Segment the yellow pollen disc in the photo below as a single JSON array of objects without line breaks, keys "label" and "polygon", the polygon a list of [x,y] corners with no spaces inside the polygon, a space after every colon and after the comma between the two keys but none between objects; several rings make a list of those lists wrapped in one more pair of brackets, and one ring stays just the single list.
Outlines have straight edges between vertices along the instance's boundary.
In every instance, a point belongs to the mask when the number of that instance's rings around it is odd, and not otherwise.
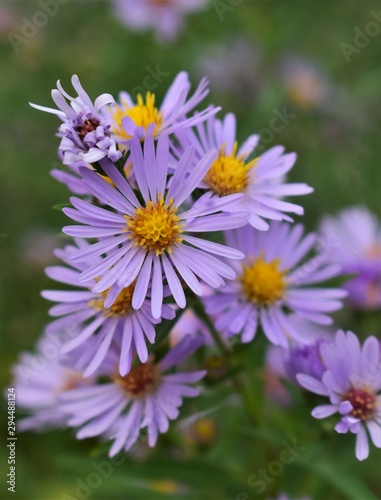
[{"label": "yellow pollen disc", "polygon": [[133,398],[141,397],[151,392],[155,387],[158,381],[158,373],[154,364],[150,360],[146,363],[141,363],[135,367],[132,368],[128,374],[124,376],[117,375],[112,379]]},{"label": "yellow pollen disc", "polygon": [[258,158],[246,164],[242,156],[237,156],[238,143],[235,142],[232,153],[230,155],[226,155],[226,150],[225,146],[221,146],[219,155],[212,165],[205,177],[204,180],[211,188],[214,192],[221,196],[244,192],[251,181],[250,176],[250,171],[254,168],[258,161]]},{"label": "yellow pollen disc", "polygon": [[266,262],[263,257],[259,257],[252,264],[243,266],[243,272],[239,279],[244,293],[248,299],[258,305],[263,306],[271,305],[283,297],[286,285],[285,275],[287,271],[279,271],[280,260],[277,259],[270,262]]},{"label": "yellow pollen disc", "polygon": [[127,315],[132,309],[132,298],[135,287],[135,282],[128,287],[122,289],[117,298],[110,308],[104,308],[104,301],[109,291],[109,289],[99,294],[97,298],[89,302],[89,306],[98,311],[102,311],[104,316],[113,317],[118,317]]},{"label": "yellow pollen disc", "polygon": [[173,206],[173,200],[170,201],[169,205],[164,204],[164,201],[160,196],[157,202],[149,201],[145,207],[137,208],[133,217],[125,216],[130,234],[129,238],[134,240],[135,246],[139,245],[145,250],[153,252],[157,255],[160,255],[166,251],[171,254],[173,245],[182,241],[181,234],[183,232],[180,219],[176,214],[177,208]]},{"label": "yellow pollen disc", "polygon": [[131,139],[130,135],[126,133],[122,124],[122,119],[127,116],[130,117],[136,126],[140,126],[146,129],[153,123],[155,124],[153,135],[156,136],[163,123],[163,116],[155,106],[155,95],[148,91],[144,100],[141,94],[137,94],[137,104],[131,108],[124,100],[119,107],[117,106],[111,109],[114,121],[112,129],[115,134],[125,139]]}]

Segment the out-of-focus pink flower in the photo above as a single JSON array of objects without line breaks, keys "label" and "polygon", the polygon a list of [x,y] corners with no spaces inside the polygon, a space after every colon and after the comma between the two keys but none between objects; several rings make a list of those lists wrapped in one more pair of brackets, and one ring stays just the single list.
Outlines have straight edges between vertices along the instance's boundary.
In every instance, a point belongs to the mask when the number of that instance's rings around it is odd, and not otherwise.
[{"label": "out-of-focus pink flower", "polygon": [[283,78],[286,91],[290,100],[297,106],[307,111],[315,109],[324,109],[328,104],[332,98],[333,88],[324,72],[312,63],[301,58],[293,56],[285,59],[283,66]]},{"label": "out-of-focus pink flower", "polygon": [[207,5],[208,0],[114,0],[115,12],[118,18],[131,29],[137,31],[145,31],[149,29],[153,29],[158,40],[163,41],[171,41],[175,39],[183,28],[184,18],[188,13],[201,10]]}]

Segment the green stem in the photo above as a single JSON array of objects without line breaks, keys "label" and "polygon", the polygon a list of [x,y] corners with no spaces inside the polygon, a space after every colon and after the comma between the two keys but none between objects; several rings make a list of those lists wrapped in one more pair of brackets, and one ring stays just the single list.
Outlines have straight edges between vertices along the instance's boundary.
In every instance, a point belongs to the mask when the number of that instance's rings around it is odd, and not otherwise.
[{"label": "green stem", "polygon": [[195,314],[205,323],[209,330],[209,331],[221,353],[227,360],[230,364],[230,360],[232,351],[230,348],[221,337],[219,332],[216,330],[212,321],[205,311],[201,302],[198,298],[193,302]]},{"label": "green stem", "polygon": [[258,417],[256,409],[253,404],[253,400],[251,397],[250,391],[241,375],[242,374],[234,373],[235,363],[234,354],[232,349],[226,343],[219,332],[216,329],[211,319],[205,311],[202,303],[198,297],[194,297],[192,301],[194,311],[199,318],[205,323],[208,328],[210,333],[214,340],[222,355],[226,360],[228,365],[233,371],[231,378],[235,388],[241,395],[250,416],[254,423],[258,424]]}]

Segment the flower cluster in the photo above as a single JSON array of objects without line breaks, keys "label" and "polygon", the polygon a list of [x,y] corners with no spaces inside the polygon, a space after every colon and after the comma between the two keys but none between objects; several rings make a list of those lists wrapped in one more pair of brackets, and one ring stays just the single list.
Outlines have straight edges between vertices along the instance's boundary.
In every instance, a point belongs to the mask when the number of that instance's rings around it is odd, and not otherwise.
[{"label": "flower cluster", "polygon": [[[380,358],[375,338],[367,339],[362,352],[353,334],[338,334],[335,345],[326,327],[334,322],[331,314],[340,309],[347,291],[328,282],[348,270],[341,255],[323,251],[316,234],[306,234],[302,225],[290,217],[303,215],[303,207],[284,198],[308,194],[313,190],[304,183],[287,183],[287,175],[296,162],[296,156],[278,145],[258,155],[259,136],[254,133],[239,145],[235,115],[228,113],[222,121],[215,117],[220,108],[211,106],[195,111],[208,94],[208,81],[203,79],[192,96],[187,73],[178,74],[159,106],[153,93],[134,97],[122,91],[118,102],[105,93],[92,102],[75,75],[72,80],[77,96],[73,98],[58,84],[51,94],[59,110],[34,105],[37,109],[55,113],[61,120],[59,154],[65,169],[52,172],[74,195],[63,211],[72,222],[62,231],[74,240],[54,253],[61,263],[47,268],[45,273],[61,287],[43,291],[42,296],[54,304],[49,311],[51,319],[35,354],[24,354],[15,368],[15,382],[21,407],[31,414],[20,423],[25,430],[52,427],[75,427],[77,439],[96,436],[112,441],[110,456],[134,448],[144,427],[147,431],[149,446],[155,446],[159,434],[168,431],[170,421],[177,418],[184,397],[197,397],[199,389],[191,386],[200,382],[206,373],[203,353],[228,344],[233,335],[244,343],[252,342],[260,328],[272,344],[287,353],[283,375],[315,392],[330,397],[332,405],[314,411],[315,416],[325,416],[339,410],[343,417],[336,430],[358,432],[357,456],[361,459],[367,455],[364,423],[377,447],[379,426]],[[377,368],[368,384],[356,383],[353,377],[363,377],[368,360]],[[44,356],[54,338],[57,346],[54,356]],[[41,372],[37,358],[48,358]],[[191,367],[185,371],[178,366],[184,363]]]}]

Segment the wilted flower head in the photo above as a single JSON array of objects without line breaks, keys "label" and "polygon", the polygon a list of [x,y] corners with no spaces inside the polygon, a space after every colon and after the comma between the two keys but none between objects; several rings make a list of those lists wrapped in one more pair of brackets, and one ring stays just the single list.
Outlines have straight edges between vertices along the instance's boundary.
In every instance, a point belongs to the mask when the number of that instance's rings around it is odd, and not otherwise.
[{"label": "wilted flower head", "polygon": [[170,41],[176,38],[183,27],[183,20],[184,16],[191,12],[203,9],[207,4],[209,0],[114,0],[115,11],[118,18],[130,28],[136,31],[144,31],[151,28],[155,33],[158,40]]},{"label": "wilted flower head", "polygon": [[236,136],[236,119],[234,115],[229,113],[222,122],[214,117],[209,118],[206,124],[201,123],[197,125],[196,132],[192,128],[175,133],[181,144],[181,151],[191,145],[196,146],[196,154],[199,159],[209,151],[214,149],[218,151],[218,155],[200,183],[199,187],[207,191],[209,198],[218,198],[233,194],[241,194],[242,198],[229,210],[241,211],[246,209],[250,214],[249,223],[258,230],[267,230],[269,226],[265,219],[270,219],[292,221],[287,213],[304,214],[301,206],[280,200],[283,196],[294,196],[307,194],[312,192],[312,188],[302,183],[284,183],[284,177],[292,168],[296,160],[296,153],[284,154],[284,148],[280,146],[273,147],[258,157],[253,156],[259,140],[259,135],[252,135],[239,147]]},{"label": "wilted flower head", "polygon": [[189,386],[202,379],[206,372],[202,371],[172,373],[166,373],[182,362],[202,345],[204,341],[204,336],[187,336],[161,359],[157,364],[152,358],[145,364],[137,363],[126,376],[119,376],[111,355],[107,360],[109,382],[71,390],[60,395],[61,408],[70,415],[68,425],[79,428],[76,438],[80,439],[100,435],[114,442],[108,455],[113,456],[122,450],[127,451],[133,447],[138,439],[142,428],[147,428],[149,446],[155,446],[159,433],[167,432],[170,420],[177,419],[183,397],[196,397],[199,393],[198,389]]},{"label": "wilted flower head", "polygon": [[375,337],[368,337],[362,346],[354,333],[338,331],[334,343],[323,343],[320,348],[320,354],[326,370],[321,377],[302,374],[297,375],[297,379],[301,385],[312,392],[330,398],[330,404],[318,406],[313,410],[312,415],[316,418],[326,418],[338,412],[341,416],[340,422],[335,426],[336,432],[343,433],[351,432],[357,435],[356,444],[356,457],[360,460],[366,459],[369,454],[368,434],[376,447],[381,448],[381,360],[379,342]]},{"label": "wilted flower head", "polygon": [[67,166],[79,161],[90,163],[96,162],[103,158],[107,157],[113,162],[118,161],[123,155],[117,149],[115,141],[111,137],[110,124],[104,116],[100,114],[102,108],[115,102],[111,94],[102,94],[93,103],[81,85],[78,76],[74,75],[72,79],[72,85],[77,93],[77,97],[72,97],[64,91],[59,81],[57,83],[57,89],[52,89],[52,97],[59,110],[53,109],[33,104],[30,104],[37,109],[58,115],[63,122],[59,129],[58,135],[61,139],[59,151],[63,156],[63,163]]},{"label": "wilted flower head", "polygon": [[322,221],[321,230],[323,238],[328,242],[329,248],[327,252],[331,261],[339,265],[343,274],[355,274],[356,276],[344,285],[349,294],[348,299],[355,307],[369,309],[381,307],[381,225],[375,216],[364,207],[353,207],[343,211],[336,217],[327,217]]},{"label": "wilted flower head", "polygon": [[326,288],[317,285],[336,275],[339,270],[337,266],[328,264],[318,255],[309,261],[303,262],[308,253],[314,249],[316,242],[316,234],[303,235],[303,226],[284,223],[273,222],[267,232],[258,232],[249,225],[235,231],[225,232],[228,245],[245,253],[245,260],[236,263],[230,262],[237,274],[237,279],[229,284],[219,292],[205,299],[207,313],[216,316],[216,327],[228,336],[240,334],[243,342],[249,342],[255,337],[259,322],[265,334],[273,344],[287,347],[289,338],[305,343],[311,336],[293,324],[296,316],[324,326],[333,322],[328,314],[342,307],[341,299],[347,295],[342,289]]}]

